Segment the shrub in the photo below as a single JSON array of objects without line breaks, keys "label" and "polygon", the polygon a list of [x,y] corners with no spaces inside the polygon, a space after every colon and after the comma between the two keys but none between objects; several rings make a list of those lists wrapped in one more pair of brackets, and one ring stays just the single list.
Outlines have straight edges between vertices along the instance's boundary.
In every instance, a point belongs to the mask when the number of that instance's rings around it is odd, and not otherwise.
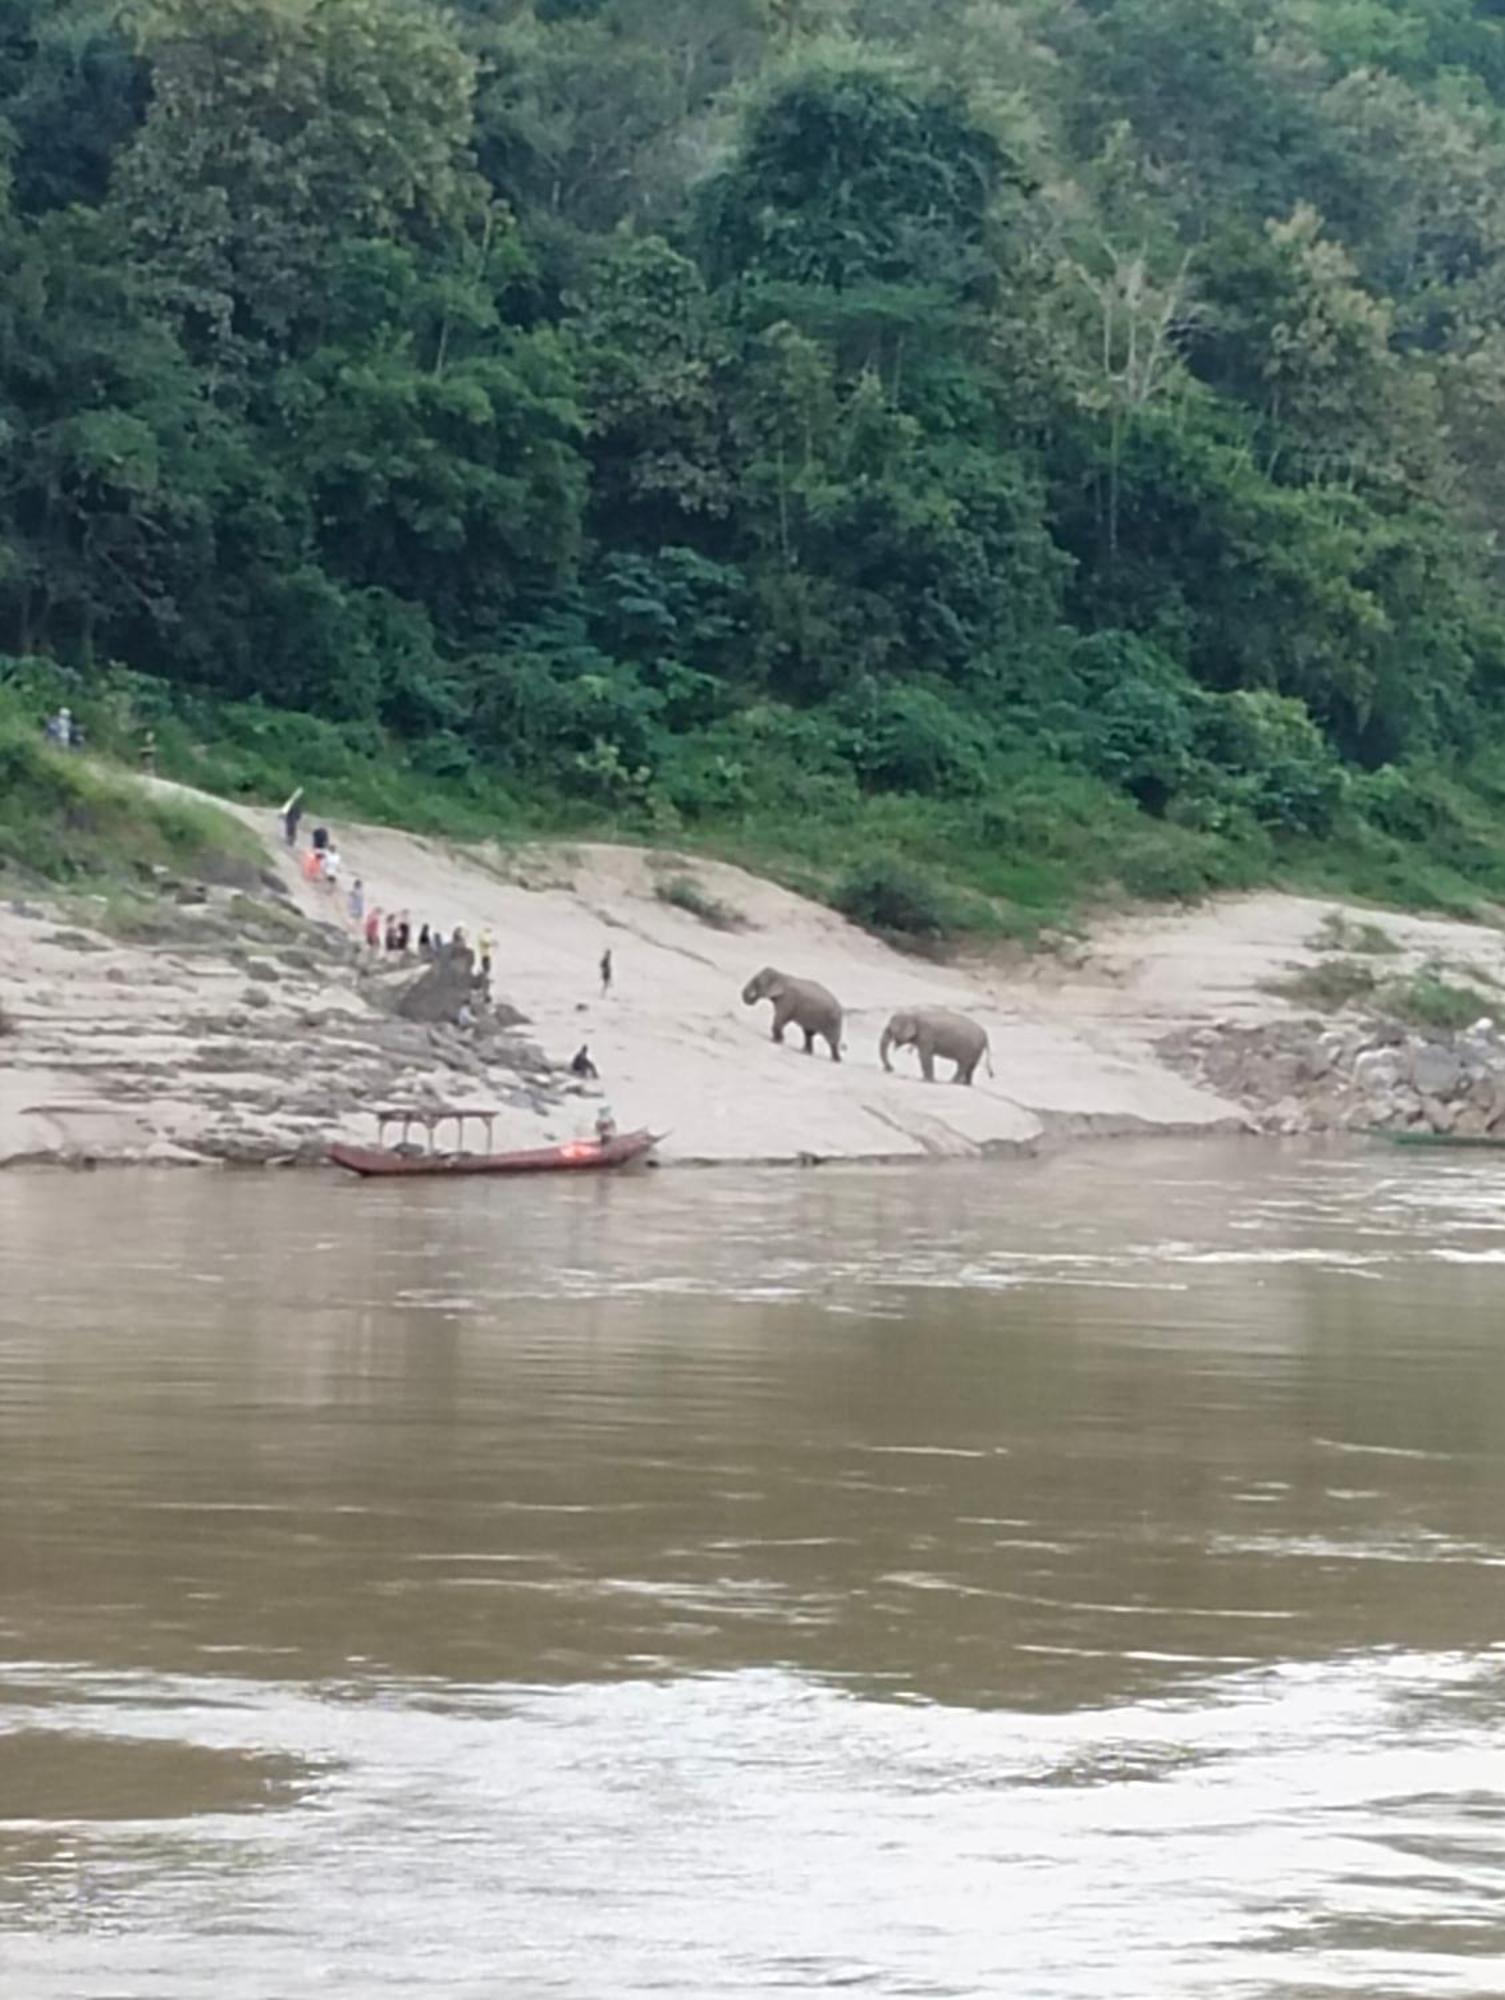
[{"label": "shrub", "polygon": [[1147,840],[1129,849],[1118,863],[1117,876],[1124,890],[1132,897],[1152,901],[1194,901],[1204,895],[1213,884],[1208,856],[1178,842]]},{"label": "shrub", "polygon": [[919,868],[891,856],[877,855],[854,866],[840,881],[832,898],[834,906],[851,920],[876,933],[921,940],[940,940],[955,926],[957,913],[950,892]]},{"label": "shrub", "polygon": [[845,726],[844,751],[865,789],[919,793],[929,796],[974,795],[985,787],[987,768],[986,753],[975,718],[965,715],[927,687],[899,684],[880,688],[869,681],[845,701],[838,712]]},{"label": "shrub", "polygon": [[1266,691],[1239,690],[1218,697],[1204,712],[1197,747],[1210,762],[1234,777],[1236,791],[1262,825],[1281,831],[1320,837],[1329,833],[1346,796],[1345,774],[1303,703]]},{"label": "shrub", "polygon": [[1270,982],[1268,990],[1294,1002],[1327,1010],[1335,1010],[1375,995],[1376,977],[1370,967],[1354,959],[1336,958],[1297,970],[1284,980]]},{"label": "shrub", "polygon": [[1355,953],[1372,956],[1394,955],[1401,949],[1394,938],[1380,926],[1372,922],[1354,922],[1341,911],[1333,910],[1324,915],[1316,935],[1310,942],[1311,948],[1320,951]]},{"label": "shrub", "polygon": [[1197,710],[1204,698],[1175,662],[1144,638],[1110,630],[1081,641],[1072,652],[1072,666],[1082,684],[1088,724],[1085,745],[1088,766],[1129,794],[1150,812],[1158,815],[1189,776]]},{"label": "shrub", "polygon": [[747,929],[747,922],[740,912],[712,895],[690,876],[679,873],[655,884],[655,896],[659,901],[686,912],[712,928],[724,932],[738,932]]},{"label": "shrub", "polygon": [[1478,991],[1446,981],[1435,967],[1425,967],[1408,977],[1388,983],[1378,995],[1384,1011],[1411,1026],[1449,1032],[1464,1030],[1485,1017],[1495,1020],[1497,1011],[1493,1003]]}]

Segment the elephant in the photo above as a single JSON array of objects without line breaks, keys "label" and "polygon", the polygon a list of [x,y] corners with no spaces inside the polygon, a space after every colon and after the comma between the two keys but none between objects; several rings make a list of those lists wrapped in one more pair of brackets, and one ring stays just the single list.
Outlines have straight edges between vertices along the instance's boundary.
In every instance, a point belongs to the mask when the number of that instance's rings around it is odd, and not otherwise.
[{"label": "elephant", "polygon": [[880,1042],[880,1058],[885,1071],[892,1071],[888,1053],[892,1047],[913,1046],[918,1052],[922,1074],[927,1082],[935,1081],[935,1059],[938,1055],[957,1064],[953,1081],[971,1086],[978,1062],[987,1056],[989,1076],[994,1075],[987,1032],[970,1018],[943,1009],[920,1008],[896,1012],[887,1024]]},{"label": "elephant", "polygon": [[827,1043],[833,1062],[840,1062],[843,1007],[827,989],[815,982],[790,976],[766,966],[747,983],[742,992],[743,1003],[750,1006],[765,998],[773,1001],[772,1040],[782,1044],[785,1027],[792,1022],[804,1033],[806,1055],[811,1054],[817,1035]]}]

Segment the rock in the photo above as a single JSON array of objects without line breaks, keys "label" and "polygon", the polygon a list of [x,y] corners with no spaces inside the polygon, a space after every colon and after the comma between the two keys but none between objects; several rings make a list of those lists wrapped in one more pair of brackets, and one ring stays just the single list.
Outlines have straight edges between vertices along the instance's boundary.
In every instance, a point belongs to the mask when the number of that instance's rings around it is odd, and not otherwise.
[{"label": "rock", "polygon": [[1344,1123],[1344,1109],[1341,1098],[1331,1093],[1326,1092],[1317,1095],[1306,1105],[1306,1121],[1307,1129],[1314,1132],[1328,1132],[1340,1129]]},{"label": "rock", "polygon": [[1505,1078],[1490,1069],[1469,1077],[1467,1085],[1466,1100],[1468,1108],[1484,1112],[1487,1121],[1493,1117],[1497,1110],[1505,1109]]},{"label": "rock", "polygon": [[1451,1129],[1454,1136],[1462,1138],[1479,1138],[1485,1136],[1490,1128],[1490,1117],[1482,1108],[1470,1104],[1459,1111]]},{"label": "rock", "polygon": [[454,1023],[463,1005],[476,1006],[474,958],[468,948],[451,946],[432,965],[402,990],[395,1001],[395,1011],[402,1019],[429,1024]]},{"label": "rock", "polygon": [[1422,1110],[1428,1127],[1435,1133],[1443,1135],[1450,1134],[1453,1130],[1459,1115],[1459,1108],[1434,1097],[1423,1097]]},{"label": "rock", "polygon": [[270,961],[265,959],[248,959],[245,964],[244,969],[246,977],[265,983],[279,983],[282,977],[280,969]]},{"label": "rock", "polygon": [[264,1009],[270,1007],[272,1003],[270,997],[262,987],[254,986],[247,989],[242,998],[242,1006],[257,1009]]},{"label": "rock", "polygon": [[1380,1096],[1395,1090],[1401,1080],[1401,1063],[1397,1053],[1388,1049],[1371,1049],[1358,1056],[1353,1065],[1352,1073],[1355,1086],[1368,1096]]},{"label": "rock", "polygon": [[1264,1121],[1266,1129],[1284,1136],[1295,1136],[1308,1129],[1306,1109],[1295,1096],[1288,1096],[1275,1105]]},{"label": "rock", "polygon": [[1408,1067],[1411,1083],[1423,1097],[1442,1099],[1452,1095],[1463,1080],[1463,1062],[1451,1047],[1437,1043],[1420,1042],[1410,1045]]}]

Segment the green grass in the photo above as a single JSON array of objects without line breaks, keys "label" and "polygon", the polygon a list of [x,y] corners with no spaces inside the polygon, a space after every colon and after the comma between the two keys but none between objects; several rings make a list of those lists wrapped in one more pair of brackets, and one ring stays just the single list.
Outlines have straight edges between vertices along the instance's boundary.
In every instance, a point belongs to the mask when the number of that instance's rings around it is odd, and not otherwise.
[{"label": "green grass", "polygon": [[220,883],[255,882],[261,851],[253,835],[227,815],[197,802],[148,795],[140,786],[85,759],[50,748],[12,717],[0,716],[0,874],[67,883],[169,874]]},{"label": "green grass", "polygon": [[[738,864],[798,892],[852,911],[886,935],[929,947],[941,940],[1024,941],[1075,928],[1094,912],[1140,900],[1188,903],[1210,894],[1266,886],[1482,920],[1505,906],[1505,763],[1468,780],[1424,771],[1399,789],[1406,814],[1383,827],[1348,809],[1325,841],[1274,835],[1238,811],[1152,818],[1105,781],[1024,750],[1000,751],[982,794],[956,797],[872,793],[794,760],[754,765],[738,804],[682,814],[658,796],[595,800],[558,790],[521,791],[452,740],[405,746],[368,724],[340,724],[248,703],[218,704],[139,676],[108,672],[92,682],[31,662],[25,688],[0,686],[0,857],[51,876],[158,865],[188,873],[210,868],[215,852],[236,855],[239,830],[195,821],[193,806],[145,805],[136,790],[43,749],[38,725],[47,708],[67,699],[88,725],[91,743],[133,770],[144,727],[153,728],[161,773],[225,798],[276,806],[299,784],[313,819],[359,819],[506,849],[536,839],[618,841]],[[915,890],[896,924],[859,877],[876,867]],[[1366,958],[1385,955],[1381,927],[1356,922],[1321,948]],[[17,798],[7,796],[16,757],[24,764]]]}]

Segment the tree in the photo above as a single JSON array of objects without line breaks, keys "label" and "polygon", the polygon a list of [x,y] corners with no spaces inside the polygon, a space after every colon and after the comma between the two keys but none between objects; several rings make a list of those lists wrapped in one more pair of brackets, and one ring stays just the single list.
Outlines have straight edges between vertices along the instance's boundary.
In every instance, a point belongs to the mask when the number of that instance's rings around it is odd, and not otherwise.
[{"label": "tree", "polygon": [[431,249],[479,228],[482,203],[469,158],[471,66],[436,14],[391,0],[152,0],[142,17],[141,44],[152,74],[152,103],[145,124],[121,160],[116,199],[131,240],[194,352],[218,369],[309,343],[319,334],[323,268],[334,244],[351,237],[390,237]]}]

